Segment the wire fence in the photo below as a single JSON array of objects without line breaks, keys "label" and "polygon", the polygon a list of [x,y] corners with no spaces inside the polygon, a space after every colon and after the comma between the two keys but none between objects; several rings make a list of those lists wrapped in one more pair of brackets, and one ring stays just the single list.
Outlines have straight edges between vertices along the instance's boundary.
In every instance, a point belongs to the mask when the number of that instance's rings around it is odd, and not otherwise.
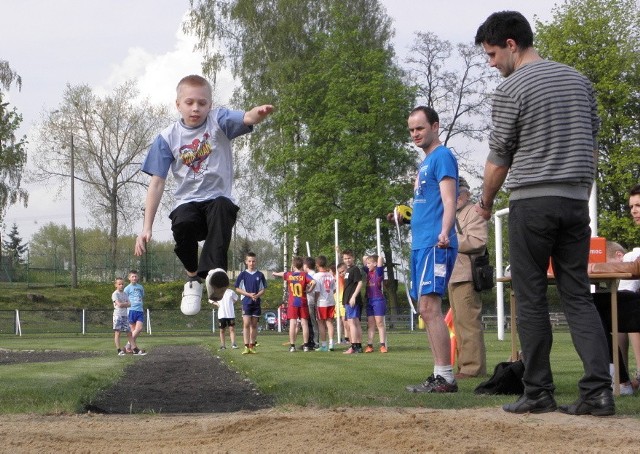
[{"label": "wire fence", "polygon": [[[59,310],[0,310],[0,335],[73,334],[77,335],[100,334],[108,334],[113,332],[112,327],[113,310],[63,309]],[[194,316],[185,316],[178,310],[160,309],[146,310],[146,334],[203,334],[217,332],[217,323],[215,310],[204,310]],[[411,315],[387,315],[386,320],[387,330],[404,331],[412,330],[417,322],[411,319]],[[272,324],[263,316],[259,324],[260,331],[286,332],[287,327],[279,323]],[[366,319],[362,324],[366,325]]]},{"label": "wire fence", "polygon": [[[78,250],[76,264],[78,282],[86,281],[99,282],[111,282],[117,276],[126,276],[129,270],[134,269],[138,270],[143,282],[167,282],[182,279],[184,274],[184,268],[173,251],[160,251],[148,252],[139,258],[129,254],[119,258],[115,264],[108,253],[86,253]],[[72,280],[72,268],[68,253],[57,253],[55,250],[48,254],[27,254],[24,259],[18,260],[11,256],[5,255],[0,256],[0,282],[13,282],[26,283],[28,287],[46,286],[71,286]]]}]

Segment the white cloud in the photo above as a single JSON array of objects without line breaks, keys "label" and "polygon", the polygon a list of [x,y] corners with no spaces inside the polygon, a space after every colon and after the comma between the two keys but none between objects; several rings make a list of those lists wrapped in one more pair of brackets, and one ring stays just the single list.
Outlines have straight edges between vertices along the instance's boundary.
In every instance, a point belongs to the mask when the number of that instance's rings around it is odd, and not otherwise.
[{"label": "white cloud", "polygon": [[[126,57],[123,61],[113,65],[111,72],[104,85],[95,89],[96,93],[105,94],[126,81],[133,79],[137,81],[141,96],[149,99],[151,103],[173,106],[175,102],[175,88],[179,80],[183,77],[190,74],[202,74],[202,68],[203,54],[194,48],[197,43],[195,36],[185,34],[180,27],[176,32],[176,40],[173,50],[163,54],[155,55],[140,47],[133,47],[129,49]],[[232,92],[234,81],[229,71],[223,71],[217,78],[217,84],[215,88],[215,102],[226,104]]]}]

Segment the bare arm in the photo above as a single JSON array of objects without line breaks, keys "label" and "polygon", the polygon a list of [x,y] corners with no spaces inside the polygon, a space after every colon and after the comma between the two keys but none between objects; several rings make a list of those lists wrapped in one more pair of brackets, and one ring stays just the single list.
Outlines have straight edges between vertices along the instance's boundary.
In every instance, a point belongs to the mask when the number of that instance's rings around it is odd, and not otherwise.
[{"label": "bare arm", "polygon": [[588,264],[588,271],[590,274],[623,273],[631,273],[634,278],[640,277],[640,258],[633,262],[617,262],[595,263]]},{"label": "bare arm", "polygon": [[360,294],[362,286],[362,281],[361,279],[358,283],[356,288],[348,303],[352,307],[354,307],[356,303],[356,296]]},{"label": "bare arm", "polygon": [[272,105],[264,105],[255,107],[244,114],[244,125],[253,125],[257,124],[261,122],[269,115],[273,112],[274,108]]},{"label": "bare arm", "polygon": [[442,201],[444,207],[441,232],[438,236],[438,242],[437,246],[441,248],[445,248],[449,246],[449,233],[452,229],[455,223],[456,205],[456,180],[453,178],[445,178],[440,181],[439,185]]},{"label": "bare arm", "polygon": [[136,256],[141,256],[146,250],[146,244],[152,239],[152,229],[154,221],[161,199],[165,186],[165,179],[158,176],[152,176],[147,192],[145,206],[143,228],[142,232],[137,236],[134,252]]},{"label": "bare arm", "polygon": [[493,205],[495,197],[505,180],[507,176],[509,168],[505,166],[499,166],[487,160],[485,165],[483,181],[483,190],[479,201],[476,207],[476,211],[486,220],[490,220]]}]

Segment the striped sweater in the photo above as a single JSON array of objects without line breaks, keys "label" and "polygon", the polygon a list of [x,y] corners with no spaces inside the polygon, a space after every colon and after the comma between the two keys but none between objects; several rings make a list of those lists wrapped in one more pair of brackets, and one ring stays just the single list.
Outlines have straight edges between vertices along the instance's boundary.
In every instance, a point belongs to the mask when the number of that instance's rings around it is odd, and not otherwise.
[{"label": "striped sweater", "polygon": [[595,96],[592,86],[588,79],[571,67],[553,61],[541,60],[520,67],[498,86],[494,95],[492,115],[493,128],[490,137],[490,153],[487,159],[495,165],[511,167],[506,187],[511,191],[511,200],[545,196],[560,196],[574,199],[587,200],[595,176],[596,164],[594,160],[595,139],[599,126]]}]

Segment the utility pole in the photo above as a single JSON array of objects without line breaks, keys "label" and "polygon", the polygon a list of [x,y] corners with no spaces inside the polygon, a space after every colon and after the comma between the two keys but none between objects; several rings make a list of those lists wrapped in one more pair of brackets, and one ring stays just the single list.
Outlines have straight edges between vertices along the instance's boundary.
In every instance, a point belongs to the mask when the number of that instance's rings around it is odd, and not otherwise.
[{"label": "utility pole", "polygon": [[74,141],[73,134],[71,134],[70,151],[70,163],[71,185],[71,284],[72,288],[77,288],[78,285],[77,272],[76,237],[75,218],[75,180],[74,151]]}]

